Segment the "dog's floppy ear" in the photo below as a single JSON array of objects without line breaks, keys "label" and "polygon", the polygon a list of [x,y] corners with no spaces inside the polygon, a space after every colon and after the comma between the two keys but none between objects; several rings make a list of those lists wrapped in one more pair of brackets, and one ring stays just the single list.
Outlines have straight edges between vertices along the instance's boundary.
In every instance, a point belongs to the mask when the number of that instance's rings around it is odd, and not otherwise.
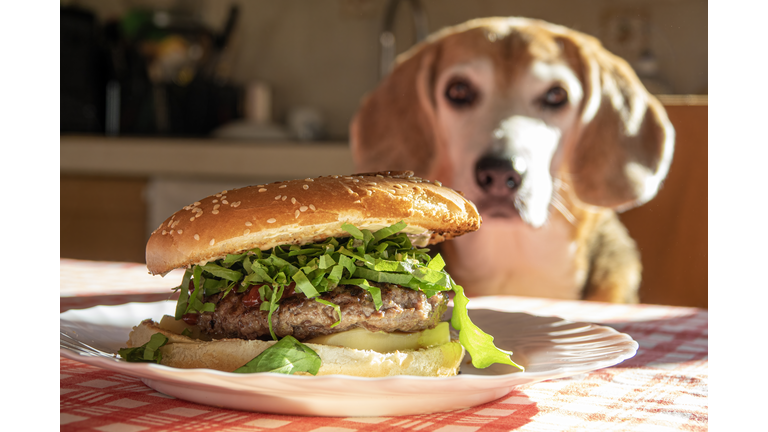
[{"label": "dog's floppy ear", "polygon": [[628,63],[610,53],[594,38],[587,37],[582,40],[572,40],[572,48],[578,51],[585,91],[581,133],[571,152],[569,172],[576,193],[580,200],[588,204],[621,210],[645,203],[654,197],[670,166],[674,147],[674,130],[658,100],[648,93]]},{"label": "dog's floppy ear", "polygon": [[435,168],[439,162],[441,153],[437,147],[439,139],[435,136],[435,102],[432,95],[435,77],[435,62],[438,48],[433,44],[422,44],[403,56],[390,75],[385,78],[372,93],[366,96],[350,127],[350,140],[354,163],[358,171],[369,172],[384,170],[411,170],[421,176],[432,178],[435,174]]}]

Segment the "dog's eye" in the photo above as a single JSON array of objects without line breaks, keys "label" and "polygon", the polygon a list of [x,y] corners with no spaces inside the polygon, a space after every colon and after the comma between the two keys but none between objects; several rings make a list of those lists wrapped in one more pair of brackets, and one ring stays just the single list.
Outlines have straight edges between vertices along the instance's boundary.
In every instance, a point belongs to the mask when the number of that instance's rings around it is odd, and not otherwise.
[{"label": "dog's eye", "polygon": [[556,108],[561,106],[565,104],[568,100],[568,96],[567,91],[563,88],[559,86],[551,87],[544,96],[543,100],[543,104],[547,107],[552,108]]},{"label": "dog's eye", "polygon": [[476,102],[478,94],[476,90],[467,80],[461,79],[457,79],[450,82],[447,87],[445,93],[446,98],[454,107],[461,108],[465,108],[471,106]]}]

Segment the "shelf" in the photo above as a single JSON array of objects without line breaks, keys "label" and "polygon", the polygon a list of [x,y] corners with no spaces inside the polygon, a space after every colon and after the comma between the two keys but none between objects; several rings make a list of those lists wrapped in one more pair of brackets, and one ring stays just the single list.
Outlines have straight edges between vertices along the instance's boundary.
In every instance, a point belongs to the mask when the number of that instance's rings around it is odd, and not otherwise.
[{"label": "shelf", "polygon": [[158,176],[209,178],[294,178],[346,173],[352,173],[354,169],[351,153],[347,142],[306,142],[280,141],[270,142],[210,139],[114,137],[71,135],[61,135],[60,140],[60,173],[65,174],[116,175],[149,177]]}]

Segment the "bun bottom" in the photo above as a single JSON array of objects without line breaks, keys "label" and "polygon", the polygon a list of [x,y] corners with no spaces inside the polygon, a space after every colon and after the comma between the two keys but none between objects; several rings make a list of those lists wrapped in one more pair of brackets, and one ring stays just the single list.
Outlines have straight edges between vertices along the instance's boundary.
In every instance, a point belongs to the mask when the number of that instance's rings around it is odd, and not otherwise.
[{"label": "bun bottom", "polygon": [[[321,358],[322,364],[317,375],[332,375],[337,374],[364,377],[383,377],[399,375],[442,377],[457,375],[465,351],[459,342],[453,341],[445,344],[417,350],[394,351],[388,353],[309,343],[305,344],[316,352]],[[170,339],[160,350],[162,354],[161,364],[179,368],[205,368],[231,372],[245,364],[276,342],[274,341],[227,339],[208,341],[201,341],[177,334],[161,328],[151,320],[145,320],[133,329],[129,336],[128,347],[134,347],[146,344],[154,333],[161,333]]]}]

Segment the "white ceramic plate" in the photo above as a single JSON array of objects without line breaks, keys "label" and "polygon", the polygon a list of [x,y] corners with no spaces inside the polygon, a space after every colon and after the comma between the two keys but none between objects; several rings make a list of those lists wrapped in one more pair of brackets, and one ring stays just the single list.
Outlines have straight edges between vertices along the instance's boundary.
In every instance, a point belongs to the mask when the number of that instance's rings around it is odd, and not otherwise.
[{"label": "white ceramic plate", "polygon": [[128,363],[116,357],[117,350],[124,347],[132,327],[148,317],[158,320],[165,314],[173,314],[175,301],[151,303],[132,303],[116,306],[99,306],[88,309],[67,311],[60,315],[61,356],[140,378],[149,387],[166,394],[196,403],[241,410],[285,414],[320,416],[385,416],[420,414],[471,407],[497,399],[509,393],[513,387],[543,380],[574,375],[614,365],[635,355],[638,344],[628,336],[608,327],[567,321],[558,318],[480,309],[470,309],[470,316],[478,326],[495,337],[498,347],[514,351],[513,360],[525,367],[525,373],[507,365],[496,365],[480,370],[464,363],[460,375],[448,378],[435,378],[403,376],[384,378],[361,378],[335,375],[316,377],[264,373],[248,375],[229,373],[205,369],[178,369],[152,363]]}]

